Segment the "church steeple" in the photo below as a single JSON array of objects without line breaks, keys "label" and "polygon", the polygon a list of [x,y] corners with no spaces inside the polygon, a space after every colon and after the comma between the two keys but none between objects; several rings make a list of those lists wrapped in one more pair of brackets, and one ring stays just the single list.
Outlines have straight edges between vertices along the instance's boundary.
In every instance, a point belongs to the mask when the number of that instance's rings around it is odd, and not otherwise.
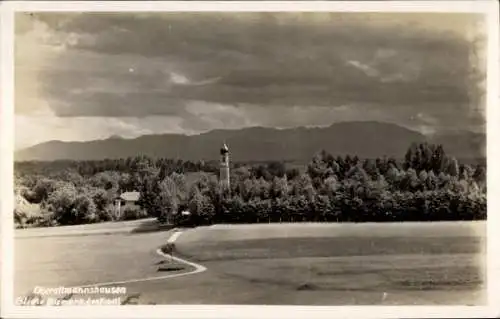
[{"label": "church steeple", "polygon": [[224,146],[222,146],[220,151],[221,155],[223,155],[229,153],[229,149],[227,145],[226,144],[225,142],[223,145]]},{"label": "church steeple", "polygon": [[229,163],[229,149],[225,142],[220,150],[220,173],[219,180],[221,185],[225,187],[229,188],[230,184]]}]

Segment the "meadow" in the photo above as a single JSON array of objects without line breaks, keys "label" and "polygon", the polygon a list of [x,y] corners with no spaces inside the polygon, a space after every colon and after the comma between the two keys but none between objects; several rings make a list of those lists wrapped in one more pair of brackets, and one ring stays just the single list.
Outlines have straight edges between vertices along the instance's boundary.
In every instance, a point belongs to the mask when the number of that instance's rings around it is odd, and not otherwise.
[{"label": "meadow", "polygon": [[[100,287],[126,287],[127,294],[119,297],[132,303],[148,304],[339,305],[483,305],[486,289],[485,266],[486,222],[480,221],[381,223],[286,223],[231,225],[223,224],[184,229],[176,241],[174,255],[208,268],[205,272],[174,278],[168,277],[180,272],[192,271],[188,264],[172,263],[155,252],[164,245],[173,232],[134,233],[133,228],[140,227],[141,221],[99,224],[55,227],[40,232],[36,229],[17,230],[15,239],[14,278],[15,295],[20,296],[32,292],[34,287],[71,287],[94,284]],[[164,271],[178,266],[184,269],[178,271]],[[100,229],[106,224],[117,231]]]}]

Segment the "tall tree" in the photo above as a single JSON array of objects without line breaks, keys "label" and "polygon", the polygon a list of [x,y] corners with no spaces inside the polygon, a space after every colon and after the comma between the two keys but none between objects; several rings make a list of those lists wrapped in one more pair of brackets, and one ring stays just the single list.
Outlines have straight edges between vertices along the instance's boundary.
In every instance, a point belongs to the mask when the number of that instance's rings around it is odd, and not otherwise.
[{"label": "tall tree", "polygon": [[457,177],[458,177],[459,173],[459,168],[457,160],[455,158],[451,158],[448,164],[447,173],[452,176]]},{"label": "tall tree", "polygon": [[406,170],[413,167],[414,163],[414,159],[416,151],[417,148],[416,143],[412,143],[410,147],[408,149],[405,155],[404,168]]},{"label": "tall tree", "polygon": [[288,194],[288,182],[286,177],[284,177],[280,178],[275,176],[272,183],[271,188],[270,194],[273,199],[286,197]]},{"label": "tall tree", "polygon": [[435,149],[432,155],[431,162],[431,166],[433,171],[437,174],[441,173],[446,166],[447,162],[446,154],[442,145],[438,145]]}]

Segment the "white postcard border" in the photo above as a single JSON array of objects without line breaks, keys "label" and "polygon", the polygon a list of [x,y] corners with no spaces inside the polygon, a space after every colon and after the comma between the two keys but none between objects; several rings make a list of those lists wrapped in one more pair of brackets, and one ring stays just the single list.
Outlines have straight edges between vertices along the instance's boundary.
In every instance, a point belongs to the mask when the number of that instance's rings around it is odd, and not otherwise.
[{"label": "white postcard border", "polygon": [[[131,2],[114,1],[110,2],[93,1],[85,2],[38,1],[34,2],[13,1],[1,3],[1,69],[0,150],[0,177],[2,182],[0,202],[2,215],[1,232],[2,271],[1,308],[3,317],[16,318],[79,318],[88,317],[117,318],[135,318],[139,317],[156,318],[168,317],[177,318],[269,318],[274,317],[301,318],[308,317],[315,318],[348,317],[420,318],[427,317],[432,318],[453,317],[458,318],[500,316],[500,306],[496,301],[500,299],[500,240],[495,227],[500,226],[500,166],[500,126],[496,122],[500,121],[499,100],[499,70],[498,3],[494,1],[354,1],[347,2],[305,1],[300,2],[278,1],[247,1],[215,2],[211,1]],[[14,87],[13,74],[13,14],[18,11],[64,11],[68,12],[89,11],[227,11],[240,12],[249,11],[272,12],[286,11],[401,12],[448,12],[481,13],[487,15],[488,27],[488,38],[487,113],[488,120],[487,131],[487,147],[488,219],[487,223],[488,241],[487,247],[488,251],[488,289],[489,305],[484,307],[410,306],[342,306],[328,307],[290,306],[237,306],[179,305],[85,307],[81,306],[65,307],[15,307],[13,303],[13,256],[14,252],[13,231],[13,132]]]}]

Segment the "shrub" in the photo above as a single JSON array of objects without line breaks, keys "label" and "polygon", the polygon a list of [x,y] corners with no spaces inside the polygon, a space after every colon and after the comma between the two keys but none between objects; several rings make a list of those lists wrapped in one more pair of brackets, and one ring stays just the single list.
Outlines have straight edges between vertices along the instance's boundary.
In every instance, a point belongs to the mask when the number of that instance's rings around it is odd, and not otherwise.
[{"label": "shrub", "polygon": [[120,219],[123,220],[134,220],[143,218],[147,217],[147,212],[143,209],[137,206],[128,206],[124,208],[124,209]]},{"label": "shrub", "polygon": [[15,207],[14,212],[14,222],[15,228],[25,228],[27,218],[27,214],[19,209]]}]

